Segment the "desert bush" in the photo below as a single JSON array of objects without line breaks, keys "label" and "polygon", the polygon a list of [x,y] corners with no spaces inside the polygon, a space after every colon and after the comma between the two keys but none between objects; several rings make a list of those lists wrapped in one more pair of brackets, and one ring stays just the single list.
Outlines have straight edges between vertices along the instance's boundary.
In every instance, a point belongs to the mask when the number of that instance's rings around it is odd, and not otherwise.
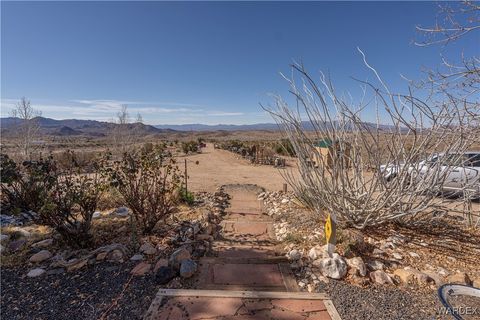
[{"label": "desert bush", "polygon": [[85,174],[80,167],[73,163],[67,168],[60,169],[52,155],[46,158],[35,161],[27,161],[22,164],[22,170],[6,156],[1,156],[2,164],[2,208],[6,207],[14,211],[25,211],[34,210],[38,215],[38,222],[51,227],[60,234],[65,242],[74,247],[86,247],[92,244],[93,237],[90,231],[92,216],[96,208],[103,186],[96,172]]},{"label": "desert bush", "polygon": [[3,153],[0,157],[1,165],[1,199],[2,211],[6,211],[11,213],[15,213],[31,211],[38,212],[43,205],[53,182],[54,163],[50,157],[45,159],[40,159],[36,161],[27,161],[23,162],[21,167]]},{"label": "desert bush", "polygon": [[84,169],[87,171],[91,171],[94,170],[95,162],[97,155],[95,152],[86,152],[88,151],[74,152],[68,149],[61,152],[52,154],[54,160],[57,166],[61,170],[67,170],[72,167],[76,167]]},{"label": "desert bush", "polygon": [[187,154],[190,153],[198,152],[198,143],[195,141],[189,141],[187,142],[182,142],[182,149],[183,153]]},{"label": "desert bush", "polygon": [[177,193],[183,179],[175,160],[170,153],[165,152],[164,149],[157,146],[152,152],[147,153],[139,151],[134,151],[129,153],[125,153],[121,161],[117,161],[110,165],[105,165],[105,174],[108,178],[111,185],[117,189],[122,196],[125,203],[131,210],[139,228],[146,234],[151,233],[158,222],[164,220],[174,212],[175,207],[177,200]]},{"label": "desert bush", "polygon": [[195,199],[194,193],[187,190],[183,187],[182,187],[178,189],[178,195],[179,201],[186,204],[191,205],[194,203]]},{"label": "desert bush", "polygon": [[62,237],[65,242],[74,247],[87,247],[93,245],[93,236],[91,232],[91,222],[104,185],[100,180],[97,173],[91,174],[83,174],[77,171],[72,170],[69,172],[56,175],[52,189],[48,192],[48,196],[39,212],[40,218],[43,223],[55,229]]},{"label": "desert bush", "polygon": [[280,142],[275,144],[275,152],[280,155],[289,156],[293,157],[294,155],[295,157],[296,153],[291,141],[288,139],[281,139],[281,141]]}]

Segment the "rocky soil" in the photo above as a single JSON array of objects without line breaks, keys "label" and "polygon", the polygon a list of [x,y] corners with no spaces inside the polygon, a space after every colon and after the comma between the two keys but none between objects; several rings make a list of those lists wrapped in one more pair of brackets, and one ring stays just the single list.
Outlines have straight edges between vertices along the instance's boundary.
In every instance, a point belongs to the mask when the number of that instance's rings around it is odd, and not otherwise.
[{"label": "rocky soil", "polygon": [[274,227],[277,239],[285,244],[284,251],[297,278],[298,284],[302,290],[311,292],[324,291],[330,294],[341,315],[349,319],[353,313],[359,319],[415,319],[439,317],[437,309],[441,307],[435,290],[444,283],[456,283],[480,287],[480,271],[477,266],[480,255],[480,233],[469,230],[465,230],[449,221],[433,223],[424,232],[399,226],[361,232],[357,230],[342,230],[338,233],[336,253],[330,254],[326,250],[323,226],[325,222],[316,217],[299,203],[292,193],[272,192],[264,192],[257,197],[264,203],[264,212],[276,220]]},{"label": "rocky soil", "polygon": [[[152,236],[139,236],[132,224],[128,208],[122,207],[106,213],[97,212],[94,216],[94,229],[99,247],[92,249],[75,250],[64,246],[57,235],[47,228],[35,225],[32,220],[19,222],[12,219],[2,219],[2,252],[1,285],[2,315],[7,319],[29,319],[33,316],[44,319],[75,318],[95,319],[104,318],[138,319],[145,312],[159,287],[185,288],[190,286],[190,280],[197,271],[197,260],[209,252],[211,243],[218,234],[220,221],[228,204],[229,196],[220,188],[214,193],[196,193],[194,206],[176,214],[174,219],[165,226],[160,226]],[[113,229],[99,231],[104,224],[114,225]],[[103,243],[105,239],[111,239],[111,234],[117,235],[113,242]]]}]

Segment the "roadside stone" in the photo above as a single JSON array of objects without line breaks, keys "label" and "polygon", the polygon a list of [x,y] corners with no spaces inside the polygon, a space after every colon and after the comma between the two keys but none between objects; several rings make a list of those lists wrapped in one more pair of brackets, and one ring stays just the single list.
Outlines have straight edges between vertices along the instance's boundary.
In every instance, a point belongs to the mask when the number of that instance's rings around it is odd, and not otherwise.
[{"label": "roadside stone", "polygon": [[165,266],[165,267],[168,266],[168,260],[164,258],[160,258],[162,259],[159,259],[156,263],[154,267],[154,272],[156,273],[159,269],[160,267]]},{"label": "roadside stone", "polygon": [[353,257],[355,258],[347,259],[346,261],[348,266],[356,272],[354,273],[362,277],[365,277],[367,273],[367,269],[366,266],[361,257]]},{"label": "roadside stone", "polygon": [[30,270],[27,275],[27,277],[34,278],[32,277],[37,277],[43,275],[46,271],[45,269],[41,268],[36,268],[31,270]]},{"label": "roadside stone", "polygon": [[405,269],[398,269],[394,271],[394,275],[398,277],[401,281],[401,282],[405,284],[409,284],[413,282],[414,278],[414,273],[413,269],[409,269],[403,268]]},{"label": "roadside stone", "polygon": [[189,278],[193,276],[197,269],[197,265],[194,261],[190,259],[186,259],[181,262],[180,271],[180,276],[183,278]]},{"label": "roadside stone", "polygon": [[383,270],[384,269],[384,265],[381,261],[377,260],[375,260],[367,262],[367,267],[371,270],[375,271],[379,270]]},{"label": "roadside stone", "polygon": [[153,255],[157,253],[157,251],[155,247],[150,243],[149,242],[145,242],[140,248],[139,251],[147,255]]},{"label": "roadside stone", "polygon": [[151,264],[145,262],[141,262],[135,266],[131,271],[131,275],[132,274],[135,276],[142,276],[146,274],[150,271],[151,267]]},{"label": "roadside stone", "polygon": [[142,261],[144,258],[145,257],[141,254],[137,254],[133,255],[130,259],[132,261]]},{"label": "roadside stone", "polygon": [[97,261],[101,261],[105,260],[108,254],[108,252],[101,252],[96,255],[96,259]]},{"label": "roadside stone", "polygon": [[129,211],[127,207],[122,206],[122,207],[117,208],[114,212],[117,216],[124,217],[128,216],[129,215]]},{"label": "roadside stone", "polygon": [[392,255],[394,259],[398,260],[402,260],[403,258],[403,257],[400,253],[394,252]]},{"label": "roadside stone", "polygon": [[370,278],[372,281],[373,282],[379,284],[391,284],[393,285],[394,283],[392,279],[388,274],[381,270],[375,270],[377,271],[370,272]]},{"label": "roadside stone", "polygon": [[47,260],[51,258],[52,256],[51,252],[47,250],[42,250],[30,257],[29,261],[35,263],[41,262]]},{"label": "roadside stone", "polygon": [[53,243],[53,239],[49,238],[35,243],[31,245],[31,247],[36,248],[45,248],[51,246]]},{"label": "roadside stone", "polygon": [[2,234],[0,236],[0,243],[2,243],[8,240],[9,240],[10,237],[8,236],[10,235]]},{"label": "roadside stone", "polygon": [[325,258],[328,257],[327,247],[326,245],[322,246],[317,245],[317,246],[312,247],[309,251],[308,255],[311,260],[313,261],[321,258]]},{"label": "roadside stone", "polygon": [[15,252],[20,250],[25,246],[26,242],[26,240],[24,239],[17,239],[19,240],[11,241],[8,246],[8,247],[10,251]]},{"label": "roadside stone", "polygon": [[167,266],[161,266],[158,270],[155,275],[155,279],[158,284],[162,285],[166,284],[171,280],[177,276],[177,273],[174,268]]},{"label": "roadside stone", "polygon": [[444,284],[444,280],[443,280],[442,276],[432,271],[421,271],[425,274],[431,279],[429,280],[434,282],[436,286],[440,286]]},{"label": "roadside stone", "polygon": [[341,256],[334,252],[331,258],[325,258],[319,259],[313,262],[313,265],[319,268],[320,272],[325,276],[329,278],[336,279],[341,279],[346,275],[347,271],[347,265],[345,261]]},{"label": "roadside stone", "polygon": [[391,249],[395,249],[397,247],[391,242],[387,242],[389,241],[382,243],[380,247],[381,250]]},{"label": "roadside stone", "polygon": [[169,265],[175,269],[179,269],[182,261],[185,260],[192,258],[190,253],[187,249],[182,247],[173,252],[169,260]]},{"label": "roadside stone", "polygon": [[290,260],[297,261],[295,260],[300,260],[302,256],[302,254],[299,250],[295,249],[294,249],[289,252],[288,251],[287,258]]},{"label": "roadside stone", "polygon": [[124,261],[124,256],[122,251],[117,249],[115,249],[108,253],[107,258],[108,256],[108,261],[115,262],[120,262],[120,263]]},{"label": "roadside stone", "polygon": [[413,252],[409,252],[409,255],[413,258],[420,258],[420,257],[417,253]]},{"label": "roadside stone", "polygon": [[447,277],[447,282],[450,283],[462,284],[467,285],[471,285],[471,281],[468,275],[464,272],[458,272],[456,273],[451,275]]},{"label": "roadside stone", "polygon": [[87,265],[88,261],[88,259],[75,259],[72,261],[67,263],[67,271],[70,272],[78,270],[82,268]]}]

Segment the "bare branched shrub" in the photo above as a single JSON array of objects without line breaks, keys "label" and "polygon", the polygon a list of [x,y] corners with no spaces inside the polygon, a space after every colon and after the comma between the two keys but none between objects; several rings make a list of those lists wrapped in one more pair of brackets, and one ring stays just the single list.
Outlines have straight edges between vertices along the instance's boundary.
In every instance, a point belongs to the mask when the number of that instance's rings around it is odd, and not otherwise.
[{"label": "bare branched shrub", "polygon": [[[440,46],[445,47],[452,44],[465,37],[478,37],[480,30],[480,7],[478,2],[472,1],[459,1],[457,2],[447,2],[439,3],[439,11],[437,15],[437,21],[432,25],[427,26],[421,25],[417,26],[418,38],[415,44],[422,47],[431,46]],[[425,70],[427,77],[415,85],[429,88],[435,93],[442,93],[454,98],[468,101],[472,104],[478,104],[478,93],[480,89],[480,58],[478,55],[468,56],[462,51],[461,57],[447,57],[442,54],[442,60],[438,68]]]},{"label": "bare branched shrub", "polygon": [[180,172],[175,160],[170,153],[164,151],[164,149],[157,146],[150,152],[145,152],[137,151],[124,154],[122,160],[116,162],[111,166],[106,168],[106,173],[110,179],[111,185],[115,187],[122,196],[125,203],[132,211],[138,226],[142,229],[145,234],[151,233],[158,222],[164,220],[171,215],[174,211],[177,200],[177,191],[180,187],[183,180],[183,176]]},{"label": "bare branched shrub", "polygon": [[[357,105],[337,94],[332,83],[322,73],[318,85],[302,65],[294,64],[291,78],[286,78],[290,85],[290,90],[297,103],[292,108],[279,96],[275,96],[275,107],[267,108],[291,142],[298,158],[299,178],[290,173],[285,173],[287,179],[300,196],[320,214],[329,213],[342,225],[363,228],[391,221],[414,223],[443,208],[442,199],[436,197],[453,166],[460,158],[462,153],[477,139],[479,132],[478,114],[467,108],[456,99],[446,100],[441,104],[433,105],[416,97],[411,91],[405,95],[392,93],[375,70],[364,62],[374,72],[381,86],[377,87],[370,83],[363,83],[365,99]],[[365,118],[369,112],[376,112],[376,123],[367,122]],[[328,151],[325,155],[315,145],[320,141],[325,142]],[[440,157],[428,162],[429,156],[437,153],[449,154],[449,157]],[[386,179],[386,172],[393,172],[395,179]],[[296,75],[301,79],[298,85]]]}]

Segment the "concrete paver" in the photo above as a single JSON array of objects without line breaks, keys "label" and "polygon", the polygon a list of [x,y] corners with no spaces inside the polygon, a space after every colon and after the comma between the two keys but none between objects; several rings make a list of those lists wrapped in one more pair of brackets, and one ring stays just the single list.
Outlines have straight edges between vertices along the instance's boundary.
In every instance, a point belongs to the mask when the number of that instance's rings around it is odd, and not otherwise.
[{"label": "concrete paver", "polygon": [[213,245],[213,251],[218,256],[214,258],[202,258],[199,263],[199,272],[196,283],[198,289],[217,289],[214,296],[201,296],[201,290],[195,291],[195,296],[173,296],[161,302],[152,302],[152,306],[156,305],[160,306],[158,310],[147,312],[145,319],[188,320],[274,320],[330,320],[331,316],[322,300],[280,299],[271,297],[253,298],[229,297],[228,290],[233,290],[236,285],[244,290],[263,290],[271,288],[265,291],[291,291],[293,282],[293,290],[298,290],[288,265],[281,265],[275,250],[274,244],[272,222],[269,217],[261,214],[261,207],[255,192],[242,190],[238,188],[227,192],[232,196],[231,205],[223,223],[223,240]]}]

